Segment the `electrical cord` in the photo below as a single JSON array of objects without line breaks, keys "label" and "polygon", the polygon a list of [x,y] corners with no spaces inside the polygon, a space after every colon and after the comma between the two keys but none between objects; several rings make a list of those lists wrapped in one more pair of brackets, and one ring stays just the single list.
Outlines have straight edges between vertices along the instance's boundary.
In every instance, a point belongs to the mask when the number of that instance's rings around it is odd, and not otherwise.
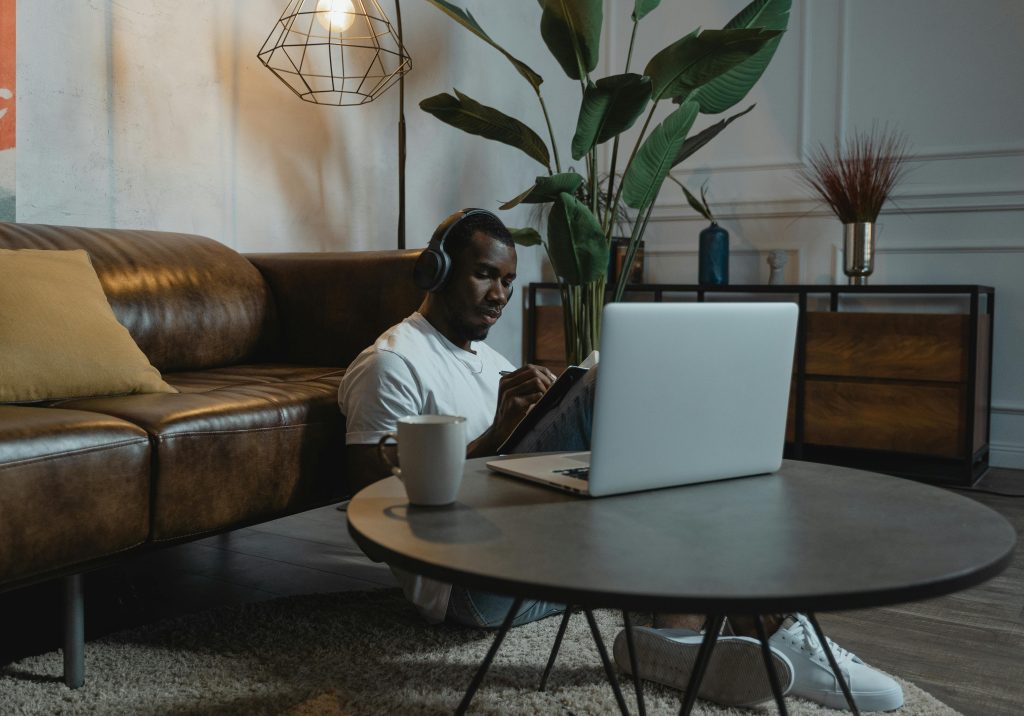
[{"label": "electrical cord", "polygon": [[1004,497],[1019,498],[1024,498],[1024,493],[1010,493],[983,488],[954,486],[948,485],[942,485],[948,489],[971,493],[985,494]]}]

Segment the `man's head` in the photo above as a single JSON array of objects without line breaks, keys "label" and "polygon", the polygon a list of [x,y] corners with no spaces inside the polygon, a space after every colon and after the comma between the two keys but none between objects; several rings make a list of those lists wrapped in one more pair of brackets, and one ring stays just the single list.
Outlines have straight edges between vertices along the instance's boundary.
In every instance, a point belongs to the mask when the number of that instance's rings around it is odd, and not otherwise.
[{"label": "man's head", "polygon": [[471,341],[483,340],[499,317],[511,294],[516,273],[517,257],[514,243],[508,230],[498,218],[489,212],[466,210],[464,217],[449,217],[442,225],[448,224],[441,248],[450,260],[450,266],[445,279],[439,287],[429,293],[422,310],[433,325],[455,344],[467,349]]}]

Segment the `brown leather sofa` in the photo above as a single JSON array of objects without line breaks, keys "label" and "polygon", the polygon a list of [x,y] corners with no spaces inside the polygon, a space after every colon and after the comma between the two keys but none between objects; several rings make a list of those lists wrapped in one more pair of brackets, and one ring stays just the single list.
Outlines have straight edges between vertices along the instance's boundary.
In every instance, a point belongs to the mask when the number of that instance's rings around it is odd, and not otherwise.
[{"label": "brown leather sofa", "polygon": [[261,254],[244,256],[207,237],[176,233],[0,223],[0,248],[83,249],[88,252],[113,311],[164,379],[181,392],[66,399],[35,404],[0,405],[0,592],[56,577],[64,577],[69,600],[65,616],[65,680],[75,687],[83,681],[80,573],[138,551],[185,541],[325,504],[346,494],[343,457],[344,423],[336,404],[336,390],[344,369],[355,355],[388,326],[414,311],[422,296],[409,279],[417,251]]}]

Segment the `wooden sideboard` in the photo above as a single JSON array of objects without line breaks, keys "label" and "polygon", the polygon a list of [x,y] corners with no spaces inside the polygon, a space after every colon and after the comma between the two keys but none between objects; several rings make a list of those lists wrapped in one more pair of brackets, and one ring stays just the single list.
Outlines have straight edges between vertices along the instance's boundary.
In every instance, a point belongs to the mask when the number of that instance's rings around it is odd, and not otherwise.
[{"label": "wooden sideboard", "polygon": [[[785,451],[787,457],[868,469],[939,483],[972,485],[988,467],[994,298],[993,287],[973,285],[891,285],[845,286],[837,285],[713,286],[662,284],[632,284],[627,290],[625,301],[793,301],[800,309]],[[563,328],[557,283],[530,283],[526,298],[526,361],[559,369],[564,367]]]}]

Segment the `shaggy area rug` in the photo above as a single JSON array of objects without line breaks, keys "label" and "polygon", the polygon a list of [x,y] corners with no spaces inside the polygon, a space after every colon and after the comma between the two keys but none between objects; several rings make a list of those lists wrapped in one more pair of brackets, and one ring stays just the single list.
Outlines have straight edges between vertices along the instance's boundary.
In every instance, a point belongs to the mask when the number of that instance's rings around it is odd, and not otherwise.
[{"label": "shaggy area rug", "polygon": [[[424,624],[395,589],[367,592],[300,596],[228,608],[169,620],[86,643],[86,686],[72,692],[61,683],[62,663],[59,651],[24,659],[0,670],[0,714],[286,714],[290,716],[440,713],[452,713],[493,638],[490,632]],[[470,709],[473,714],[610,714],[618,712],[583,614],[573,616],[546,693],[535,691],[560,620],[556,617],[512,630],[506,639]],[[907,704],[894,714],[901,716],[949,716],[957,713],[911,683],[903,682]],[[679,707],[679,693],[647,684],[645,699],[649,714],[675,714]],[[694,713],[706,716],[738,716],[776,713],[773,705],[754,710],[727,709],[699,701]],[[599,624],[609,649],[621,625],[620,613],[598,612]],[[793,698],[786,701],[793,716],[820,716],[839,713]],[[630,708],[635,706],[628,677],[621,679]]]}]

